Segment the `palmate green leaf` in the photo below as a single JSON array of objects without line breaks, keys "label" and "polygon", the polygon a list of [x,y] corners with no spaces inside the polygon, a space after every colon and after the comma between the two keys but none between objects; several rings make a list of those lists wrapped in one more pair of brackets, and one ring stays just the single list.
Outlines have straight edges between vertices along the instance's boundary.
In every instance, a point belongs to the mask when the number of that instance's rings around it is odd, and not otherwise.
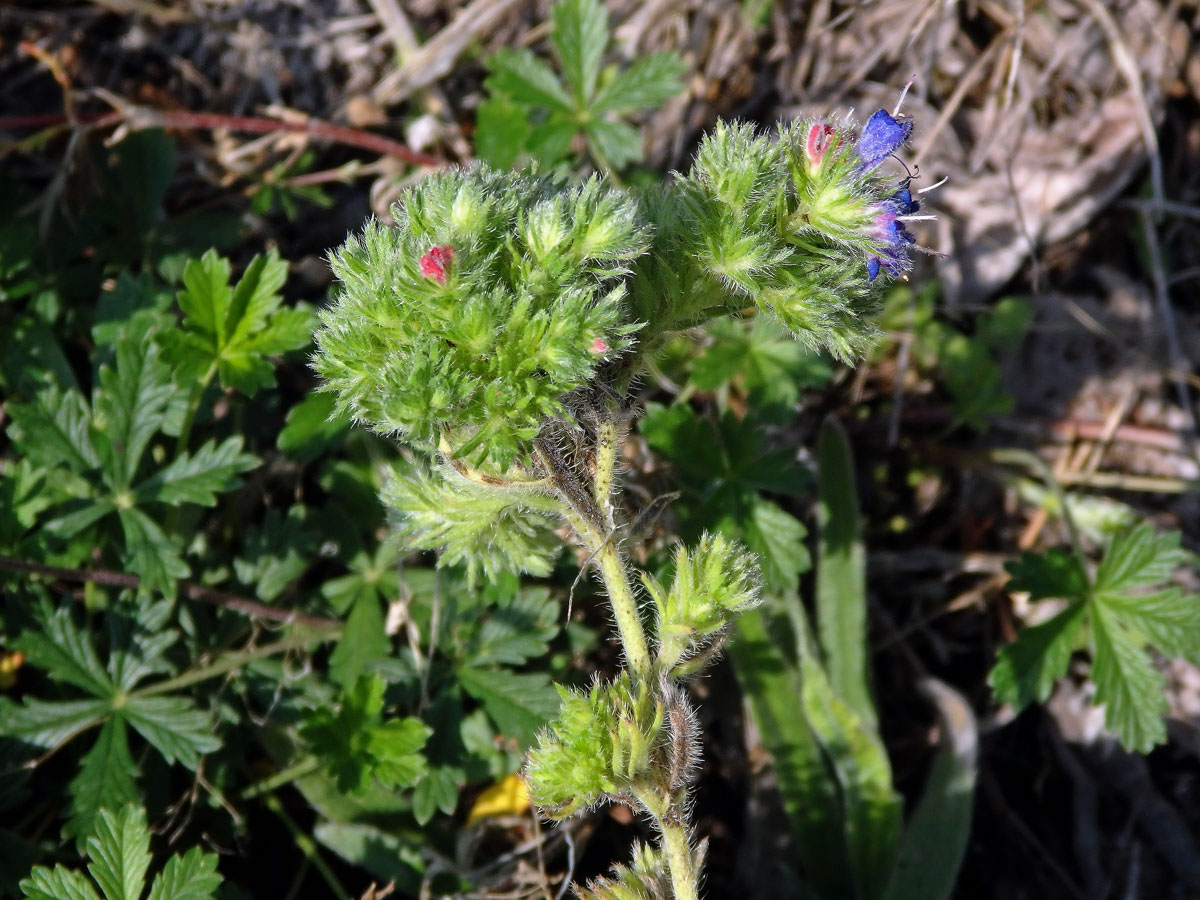
[{"label": "palmate green leaf", "polygon": [[1114,536],[1096,572],[1094,584],[1094,592],[1105,597],[1122,595],[1134,590],[1155,586],[1169,578],[1175,569],[1188,560],[1188,554],[1180,546],[1181,538],[1178,532],[1156,533],[1151,524],[1145,523],[1135,528],[1124,531]]},{"label": "palmate green leaf", "polygon": [[675,52],[661,52],[639,57],[598,91],[589,105],[592,112],[617,111],[629,111],[659,106],[684,89],[682,78],[688,68],[687,63]]},{"label": "palmate green leaf", "polygon": [[84,843],[95,831],[101,809],[121,809],[137,800],[138,794],[134,781],[137,768],[130,754],[123,719],[118,715],[108,719],[101,729],[94,745],[83,757],[80,770],[68,786],[71,799],[69,817],[63,831],[64,837],[75,837],[81,851]]},{"label": "palmate green leaf", "polygon": [[551,10],[551,42],[568,84],[579,108],[585,108],[595,93],[602,57],[609,41],[607,12],[598,0],[559,0]]},{"label": "palmate green leaf", "polygon": [[185,287],[177,297],[185,318],[182,330],[164,332],[157,337],[170,361],[177,366],[177,378],[182,382],[204,379],[214,368],[223,386],[232,387],[249,396],[274,384],[274,368],[266,357],[301,348],[308,343],[316,320],[306,309],[280,309],[282,298],[278,293],[287,276],[287,264],[273,251],[253,259],[236,285],[230,285],[231,265],[211,249],[199,260],[190,260],[183,274]]},{"label": "palmate green leaf", "polygon": [[150,864],[149,835],[144,811],[138,807],[130,806],[115,814],[105,809],[100,813],[95,834],[88,840],[87,847],[91,861],[88,868],[107,900],[139,900],[143,889],[145,876]]},{"label": "palmate green leaf", "polygon": [[173,696],[129,696],[121,710],[127,722],[169,762],[178,762],[195,771],[202,754],[216,751],[222,744],[213,731],[211,717],[196,707],[189,698]]},{"label": "palmate green leaf", "polygon": [[214,854],[203,853],[197,846],[181,856],[177,855],[170,858],[160,874],[155,878],[147,900],[207,900],[215,895],[222,882],[222,878],[217,872],[218,857]]},{"label": "palmate green leaf", "polygon": [[516,673],[505,670],[488,670],[464,666],[457,670],[458,679],[464,690],[478,701],[503,736],[516,739],[523,747],[531,745],[538,729],[557,713],[560,701],[559,696],[548,675],[542,672]]},{"label": "palmate green leaf", "polygon": [[378,781],[386,787],[394,789],[412,786],[425,774],[427,767],[425,759],[420,752],[433,731],[416,717],[385,722],[371,729],[366,747],[374,758],[373,774]]},{"label": "palmate green leaf", "polygon": [[242,451],[243,443],[241,436],[233,436],[218,444],[214,441],[209,441],[193,454],[185,452],[136,488],[140,502],[155,501],[177,506],[187,503],[206,506],[215,506],[217,493],[228,491],[237,486],[236,475],[255,468],[259,461],[256,456]]},{"label": "palmate green leaf", "polygon": [[530,106],[540,106],[553,110],[570,111],[573,107],[572,100],[551,68],[528,50],[514,50],[510,48],[500,48],[489,60],[488,65],[491,72],[487,82],[489,88],[493,93],[505,96],[515,103]]},{"label": "palmate green leaf", "polygon": [[476,156],[497,169],[507,169],[513,165],[530,135],[531,127],[524,107],[512,101],[506,94],[495,93],[478,107],[474,139]]},{"label": "palmate green leaf", "polygon": [[1028,591],[1031,600],[1074,597],[1079,598],[1086,596],[1089,587],[1087,574],[1073,554],[1057,549],[1051,549],[1042,554],[1025,551],[1018,560],[1006,564],[1005,568],[1011,577],[1007,587],[1011,591]]},{"label": "palmate green leaf", "polygon": [[1122,744],[1129,749],[1145,753],[1166,740],[1165,716],[1169,708],[1165,692],[1165,678],[1149,662],[1141,647],[1142,642],[1123,627],[1117,616],[1100,606],[1093,610],[1091,619],[1093,644],[1095,653],[1092,675],[1096,685],[1096,701],[1106,704],[1105,721],[1107,726],[1117,732]]},{"label": "palmate green leaf", "polygon": [[764,577],[768,585],[777,589],[791,589],[797,585],[800,575],[811,569],[811,557],[805,542],[808,533],[803,523],[771,501],[756,497],[750,502],[748,515],[739,522],[739,536],[751,550],[758,554]]},{"label": "palmate green leaf", "polygon": [[418,782],[413,793],[413,814],[418,824],[424,825],[430,821],[438,810],[448,815],[455,811],[458,799],[459,789],[465,782],[465,774],[461,769],[451,766],[435,766]]}]

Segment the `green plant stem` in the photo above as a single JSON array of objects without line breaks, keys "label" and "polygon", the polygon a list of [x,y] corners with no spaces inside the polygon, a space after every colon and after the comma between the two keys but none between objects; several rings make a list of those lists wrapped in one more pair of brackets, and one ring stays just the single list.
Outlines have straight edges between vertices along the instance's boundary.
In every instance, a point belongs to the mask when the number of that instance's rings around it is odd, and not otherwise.
[{"label": "green plant stem", "polygon": [[179,436],[176,445],[176,456],[187,451],[191,431],[204,394],[217,372],[217,365],[213,363],[196,385],[192,389],[189,398]]},{"label": "green plant stem", "polygon": [[615,484],[615,469],[619,446],[619,429],[616,421],[605,420],[597,428],[596,455],[593,498],[612,527],[613,518],[612,496]]},{"label": "green plant stem", "polygon": [[169,693],[210,678],[221,676],[240,668],[253,661],[308,646],[313,643],[333,640],[340,636],[340,629],[329,629],[321,632],[309,631],[249,650],[231,653],[221,656],[211,664],[184,672],[177,676],[131,692],[130,696],[144,697]]},{"label": "green plant stem", "polygon": [[698,882],[686,824],[677,822],[663,821],[659,823],[673,889],[674,900],[698,900]]},{"label": "green plant stem", "polygon": [[271,791],[314,772],[319,768],[321,762],[315,757],[308,757],[283,770],[246,788],[241,795],[241,800],[249,800]]},{"label": "green plant stem", "polygon": [[305,857],[318,872],[338,900],[350,900],[349,896],[338,880],[336,876],[322,857],[316,843],[310,835],[300,829],[284,808],[282,804],[274,794],[269,793],[264,796],[264,802],[268,809],[278,817],[291,833],[294,841]]}]

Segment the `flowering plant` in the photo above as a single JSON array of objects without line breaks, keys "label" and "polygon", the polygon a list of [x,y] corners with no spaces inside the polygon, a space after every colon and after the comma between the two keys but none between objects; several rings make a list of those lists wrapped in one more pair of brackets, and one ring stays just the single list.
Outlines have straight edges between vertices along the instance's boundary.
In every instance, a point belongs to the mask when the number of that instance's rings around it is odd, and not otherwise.
[{"label": "flowering plant", "polygon": [[612,607],[627,668],[584,692],[562,691],[561,715],[544,730],[525,770],[532,797],[547,817],[560,818],[614,799],[639,807],[658,828],[659,847],[639,847],[630,865],[580,891],[583,898],[697,897],[702,853],[689,825],[689,788],[701,754],[695,714],[680,683],[710,662],[734,615],[757,604],[760,578],[755,557],[723,537],[705,535],[694,548],[679,548],[668,583],[639,576],[654,621],[643,616],[629,563],[621,551],[622,526],[616,474],[622,430],[633,415],[630,384],[669,335],[754,306],[779,320],[798,340],[849,361],[871,343],[880,274],[895,278],[908,270],[911,239],[904,225],[917,210],[907,183],[889,184],[881,166],[908,138],[912,124],[880,109],[860,130],[847,123],[808,122],[782,127],[774,138],[757,135],[750,126],[720,124],[700,147],[693,167],[661,187],[634,194],[614,190],[598,177],[576,185],[548,175],[502,173],[483,166],[436,174],[410,189],[395,209],[395,226],[371,222],[332,256],[341,294],[323,314],[314,365],[341,408],[367,427],[398,437],[429,460],[398,467],[385,496],[410,547],[441,550],[443,563],[465,563],[473,579],[505,572],[549,573],[564,522],[598,569]]}]

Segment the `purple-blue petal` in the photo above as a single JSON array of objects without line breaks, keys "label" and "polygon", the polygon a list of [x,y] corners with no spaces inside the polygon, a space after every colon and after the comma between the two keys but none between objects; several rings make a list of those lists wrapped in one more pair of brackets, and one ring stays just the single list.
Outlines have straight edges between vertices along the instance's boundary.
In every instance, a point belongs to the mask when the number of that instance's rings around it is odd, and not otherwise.
[{"label": "purple-blue petal", "polygon": [[880,270],[880,262],[878,258],[868,258],[866,266],[868,275],[868,283],[872,282],[878,277]]},{"label": "purple-blue petal", "polygon": [[880,109],[872,115],[864,127],[857,144],[857,150],[861,164],[866,169],[873,169],[886,158],[896,152],[908,138],[913,128],[912,121],[894,119],[886,110]]}]

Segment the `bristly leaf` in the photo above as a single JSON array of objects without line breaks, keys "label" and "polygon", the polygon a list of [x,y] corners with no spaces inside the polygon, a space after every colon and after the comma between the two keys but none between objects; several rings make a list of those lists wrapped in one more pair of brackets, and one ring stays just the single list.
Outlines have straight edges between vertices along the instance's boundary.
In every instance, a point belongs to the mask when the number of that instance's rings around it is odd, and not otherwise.
[{"label": "bristly leaf", "polygon": [[551,10],[552,31],[550,39],[579,109],[584,108],[594,95],[602,57],[609,40],[607,12],[598,0],[559,0]]},{"label": "bristly leaf", "polygon": [[232,387],[249,396],[275,383],[274,369],[268,357],[304,347],[309,341],[316,321],[310,312],[300,308],[280,309],[282,298],[278,293],[287,276],[287,264],[273,251],[252,260],[235,287],[230,285],[231,265],[211,249],[200,260],[190,260],[183,274],[185,287],[177,297],[185,317],[182,330],[161,333],[158,338],[171,362],[176,366],[176,378],[182,383],[204,381],[215,370],[223,386]]},{"label": "bristly leaf", "polygon": [[489,60],[490,75],[487,84],[496,95],[505,97],[511,102],[569,111],[572,107],[571,99],[550,67],[540,60],[531,51],[502,48]]},{"label": "bristly leaf", "polygon": [[629,111],[659,106],[680,92],[684,86],[682,79],[688,68],[686,62],[677,54],[672,52],[661,52],[639,57],[597,92],[590,105],[593,112],[610,111]]}]

